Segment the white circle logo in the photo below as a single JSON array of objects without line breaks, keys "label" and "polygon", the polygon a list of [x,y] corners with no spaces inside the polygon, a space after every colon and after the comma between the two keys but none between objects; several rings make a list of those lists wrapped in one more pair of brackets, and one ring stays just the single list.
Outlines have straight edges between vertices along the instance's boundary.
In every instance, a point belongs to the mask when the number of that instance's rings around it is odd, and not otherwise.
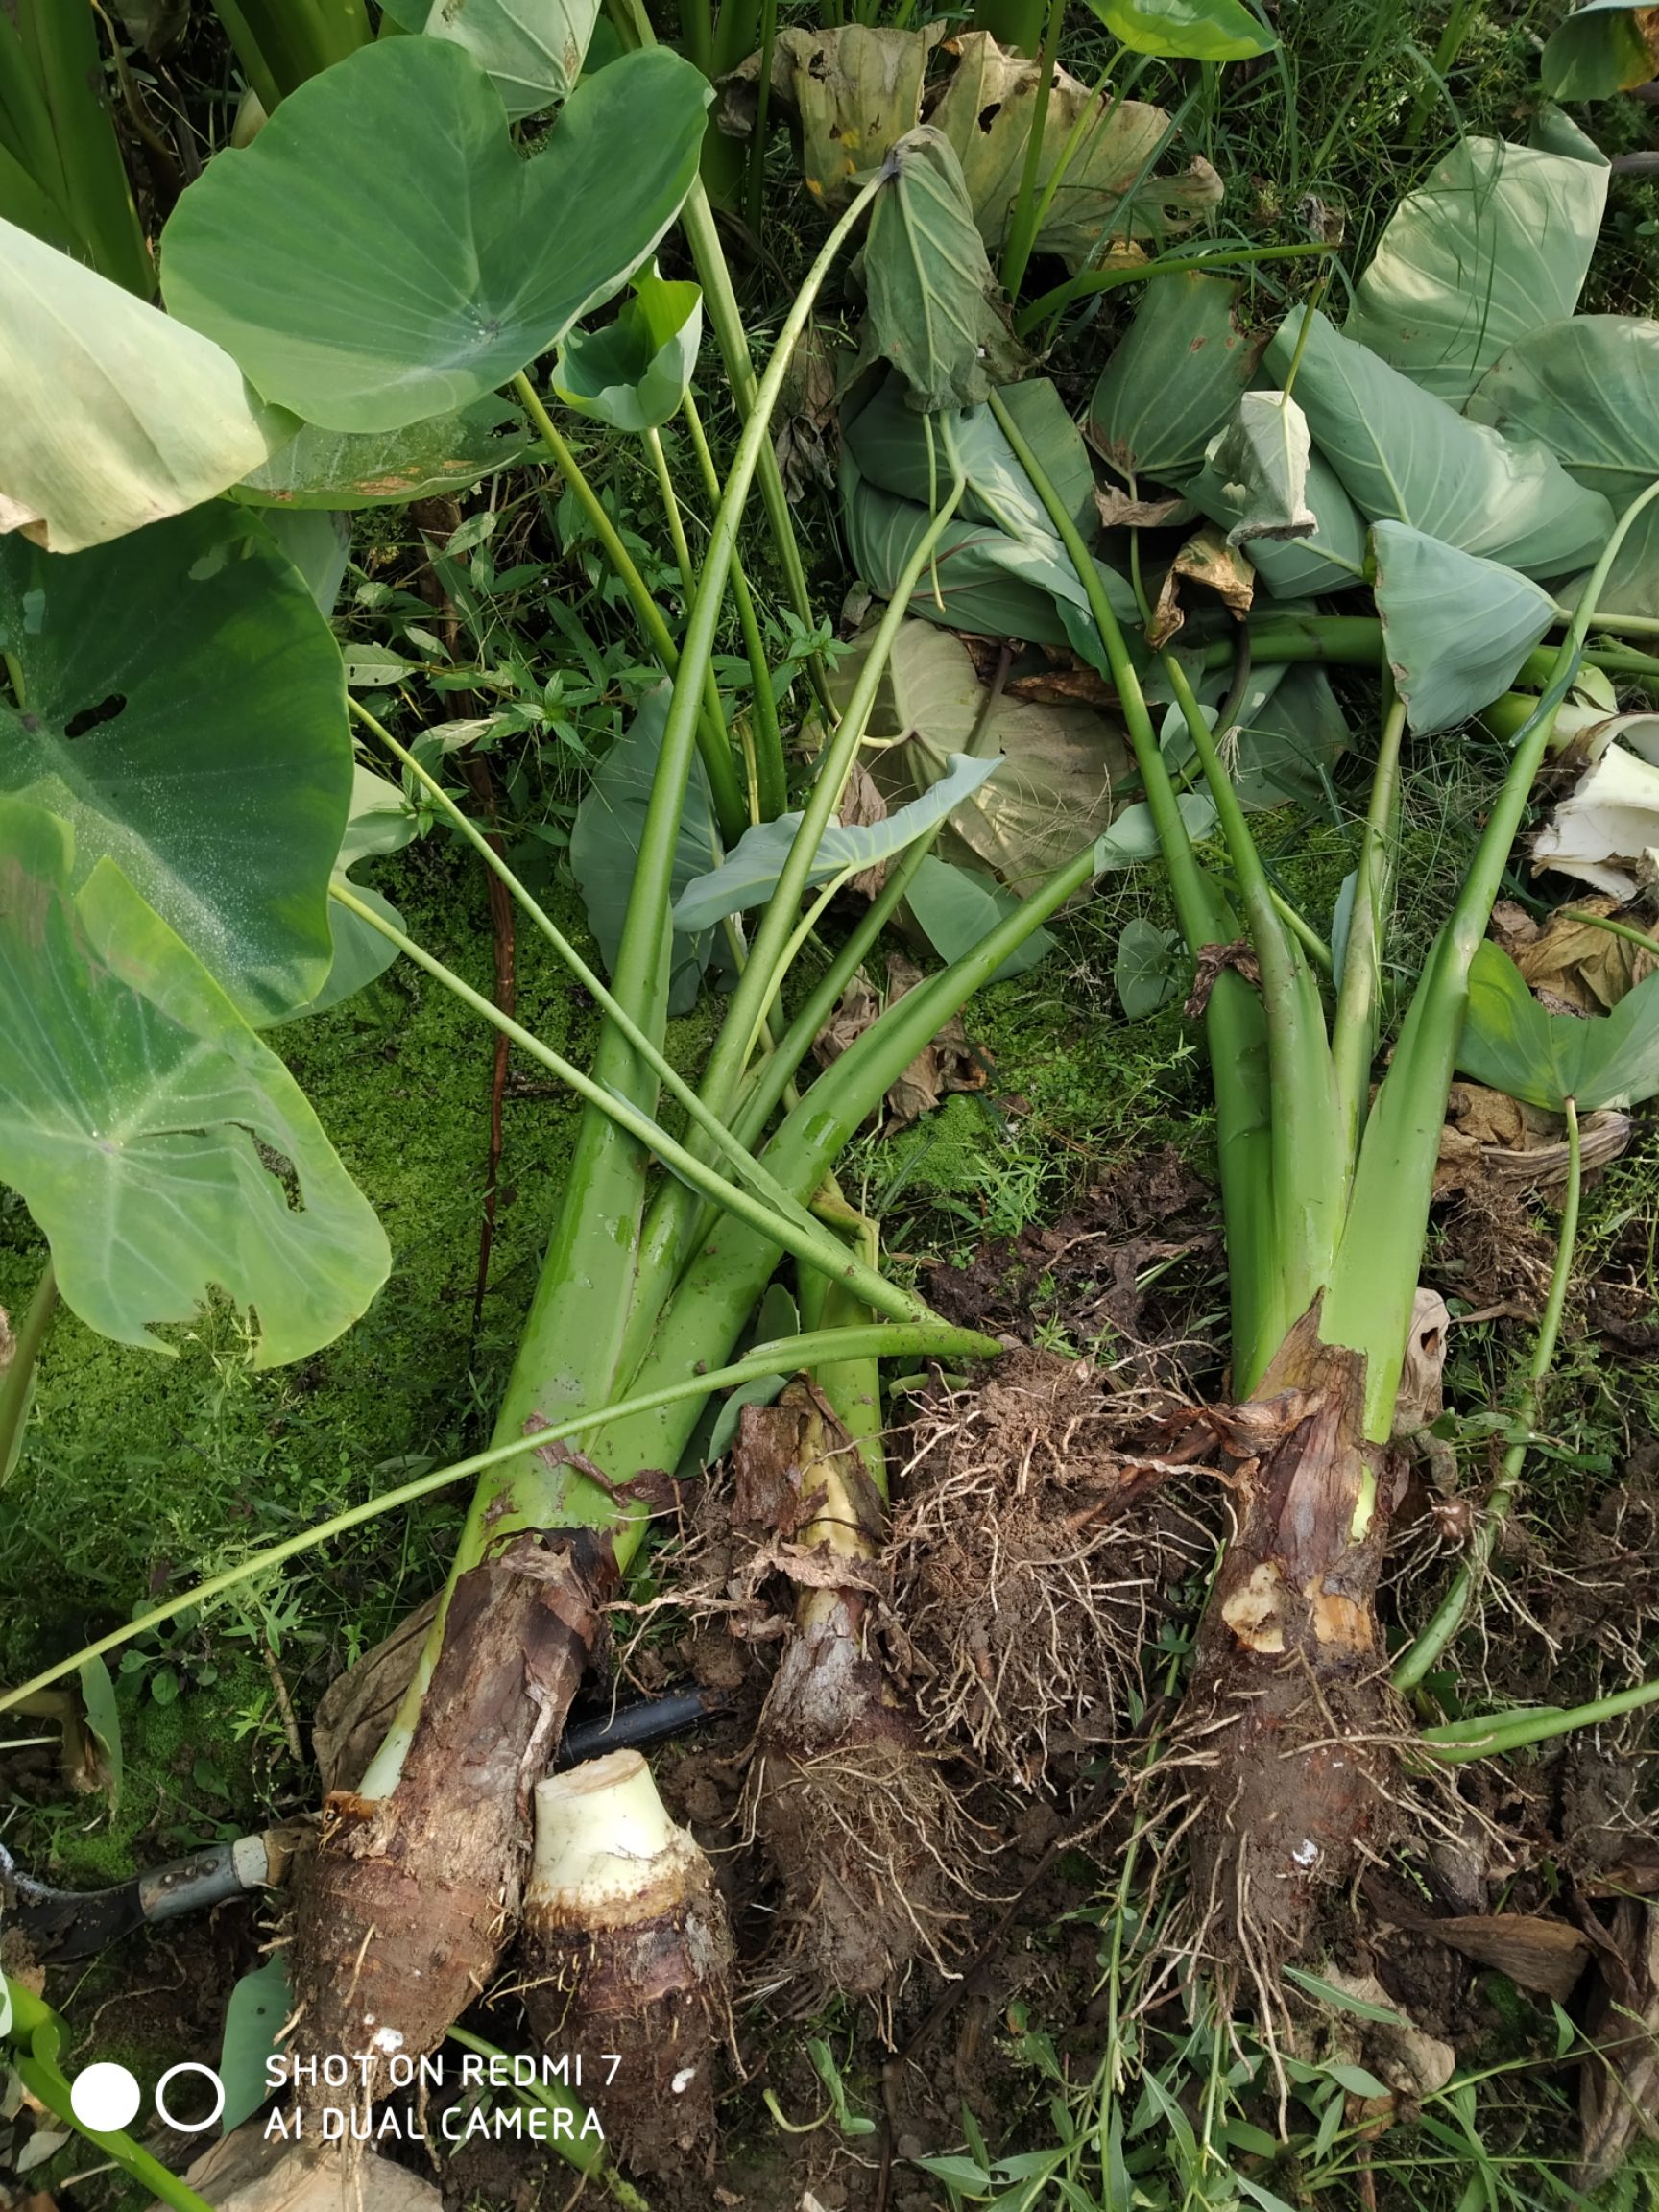
[{"label": "white circle logo", "polygon": [[71,2087],[71,2107],[81,2125],[97,2132],[116,2132],[128,2127],[139,2110],[141,2096],[138,2080],[126,2066],[113,2062],[98,2062],[79,2072]]}]

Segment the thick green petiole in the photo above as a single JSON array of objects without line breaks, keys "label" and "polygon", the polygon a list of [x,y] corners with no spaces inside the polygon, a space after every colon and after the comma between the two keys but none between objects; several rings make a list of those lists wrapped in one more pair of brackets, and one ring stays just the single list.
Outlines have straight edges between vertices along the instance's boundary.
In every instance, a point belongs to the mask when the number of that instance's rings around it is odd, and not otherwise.
[{"label": "thick green petiole", "polygon": [[1049,104],[1065,11],[1065,0],[1049,0],[1038,66],[1038,78],[1020,180],[1000,274],[1003,292],[1011,301],[1018,298],[1038,230],[1036,196]]},{"label": "thick green petiole", "polygon": [[[743,565],[734,549],[732,567],[733,592],[751,672],[752,720],[755,735],[755,819],[770,820],[787,805],[787,785],[779,714],[759,622]],[[692,392],[687,388],[682,409],[708,494],[717,509],[723,490]]]},{"label": "thick green petiole", "polygon": [[60,1302],[54,1266],[49,1258],[12,1339],[10,1359],[0,1370],[0,1488],[4,1487],[18,1449],[30,1407],[36,1365]]},{"label": "thick green petiole", "polygon": [[1385,716],[1357,873],[1331,1052],[1334,1071],[1337,1115],[1345,1156],[1350,1165],[1356,1160],[1368,1101],[1370,1075],[1379,1039],[1382,950],[1400,787],[1400,760],[1406,715],[1405,702],[1394,699]]},{"label": "thick green petiole", "polygon": [[1441,1129],[1468,999],[1470,967],[1485,932],[1536,776],[1549,746],[1556,715],[1575,681],[1599,597],[1627,531],[1659,492],[1658,480],[1625,509],[1586,584],[1569,635],[1556,651],[1550,684],[1516,741],[1510,769],[1494,804],[1451,917],[1431,950],[1363,1135],[1348,1214],[1320,1321],[1324,1339],[1365,1356],[1364,1424],[1368,1439],[1383,1443],[1390,1433],[1423,1250]]},{"label": "thick green petiole", "polygon": [[1503,1754],[1604,1722],[1659,1702],[1659,1681],[1653,1681],[1572,1708],[1549,1707],[1526,1708],[1432,1726],[1420,1735],[1425,1748],[1440,1763],[1453,1764]]}]

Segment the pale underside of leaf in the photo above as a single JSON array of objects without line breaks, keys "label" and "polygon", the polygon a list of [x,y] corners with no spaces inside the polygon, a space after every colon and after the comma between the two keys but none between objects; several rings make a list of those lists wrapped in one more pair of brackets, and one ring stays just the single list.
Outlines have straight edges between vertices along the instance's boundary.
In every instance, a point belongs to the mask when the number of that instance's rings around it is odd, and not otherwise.
[{"label": "pale underside of leaf", "polygon": [[[1512,443],[1458,414],[1361,346],[1340,335],[1315,311],[1297,372],[1295,390],[1314,441],[1367,520],[1395,519],[1449,543],[1543,578],[1568,573],[1601,550],[1613,516],[1606,500],[1574,482],[1548,448],[1535,441]],[[1283,324],[1268,349],[1267,364],[1275,374],[1287,374],[1305,310]]]},{"label": "pale underside of leaf", "polygon": [[228,352],[104,277],[10,224],[0,221],[0,531],[17,530],[53,553],[71,553],[105,542],[213,497],[277,452],[298,427],[293,419],[261,404]]},{"label": "pale underside of leaf", "polygon": [[1379,522],[1372,532],[1377,560],[1376,594],[1389,662],[1412,730],[1419,734],[1454,727],[1471,719],[1509,688],[1525,659],[1552,623],[1555,606],[1548,593],[1510,568],[1462,552],[1397,523]]},{"label": "pale underside of leaf", "polygon": [[1550,323],[1571,315],[1585,279],[1605,204],[1608,172],[1584,161],[1487,138],[1466,138],[1395,208],[1358,287],[1343,331],[1455,406],[1461,406],[1481,377],[1508,347]]}]

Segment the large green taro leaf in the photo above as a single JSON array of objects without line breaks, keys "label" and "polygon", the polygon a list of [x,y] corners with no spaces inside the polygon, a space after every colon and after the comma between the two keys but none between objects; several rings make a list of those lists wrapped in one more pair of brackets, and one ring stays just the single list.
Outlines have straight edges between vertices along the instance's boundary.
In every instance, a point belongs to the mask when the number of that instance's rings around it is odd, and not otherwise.
[{"label": "large green taro leaf", "polygon": [[982,404],[994,384],[1009,379],[1018,352],[996,304],[997,284],[969,202],[958,156],[944,133],[923,125],[898,141],[887,156],[887,177],[871,211],[862,260],[876,349],[895,364],[909,386],[915,406],[931,412]]},{"label": "large green taro leaf", "polygon": [[1608,170],[1577,159],[1483,137],[1462,140],[1389,218],[1344,325],[1344,333],[1455,406],[1461,406],[1487,369],[1517,340],[1573,312],[1588,270],[1606,199]]},{"label": "large green taro leaf", "polygon": [[541,438],[518,408],[492,396],[457,413],[423,420],[390,433],[349,435],[304,425],[281,450],[232,487],[234,497],[252,506],[349,511],[385,504],[397,504],[469,488],[485,476],[510,467],[541,445]]},{"label": "large green taro leaf", "polygon": [[14,530],[60,554],[99,544],[212,497],[279,448],[297,427],[292,418],[261,405],[230,354],[109,280],[7,222],[0,226],[0,532]]},{"label": "large green taro leaf", "polygon": [[1123,477],[1178,484],[1201,467],[1208,445],[1224,427],[1253,375],[1266,339],[1254,338],[1234,320],[1238,287],[1229,280],[1197,272],[1179,272],[1147,283],[1129,328],[1101,372],[1090,402],[1087,436],[1097,452]]},{"label": "large green taro leaf", "polygon": [[[1594,314],[1552,324],[1518,343],[1494,366],[1468,403],[1468,416],[1513,438],[1534,438],[1551,449],[1576,482],[1604,495],[1615,512],[1621,511],[1659,475],[1659,324],[1647,318]],[[1649,617],[1659,613],[1659,516],[1650,508],[1637,517],[1616,557],[1599,604],[1606,612]]]},{"label": "large green taro leaf", "polygon": [[[1065,612],[1068,606],[1091,637],[1094,628],[1085,593],[1061,541],[1050,534],[1007,532],[993,524],[951,520],[939,536],[934,559],[914,586],[908,612],[951,629],[1055,645],[1078,642]],[[850,447],[843,447],[840,471],[841,503],[849,552],[856,572],[876,595],[890,599],[930,519],[926,506],[888,493],[865,479]],[[1097,560],[1096,566],[1119,618],[1130,624],[1138,619],[1138,608],[1129,583]]]},{"label": "large green taro leaf", "polygon": [[0,641],[22,676],[24,709],[0,702],[0,792],[46,806],[72,823],[83,871],[108,854],[190,947],[247,1018],[258,1025],[314,998],[333,959],[326,888],[348,820],[353,767],[340,654],[301,576],[252,518],[223,505],[203,508],[74,557],[50,556],[14,539],[0,541]]},{"label": "large green taro leaf", "polygon": [[[1611,527],[1612,512],[1603,497],[1575,483],[1549,449],[1535,441],[1510,441],[1464,417],[1356,342],[1340,335],[1315,311],[1293,386],[1316,443],[1361,513],[1371,521],[1396,519],[1431,537],[1541,578],[1567,574],[1599,552]],[[1305,309],[1286,319],[1268,349],[1267,367],[1279,378],[1289,373]]]},{"label": "large green taro leaf", "polygon": [[1583,1111],[1638,1105],[1659,1093],[1659,975],[1639,982],[1605,1017],[1550,1013],[1534,998],[1519,969],[1490,939],[1478,946],[1471,970],[1468,1012],[1458,1053],[1458,1068],[1475,1080],[1541,1108],[1559,1111],[1569,1097]]},{"label": "large green taro leaf", "polygon": [[259,1367],[299,1359],[331,1340],[363,1312],[389,1271],[389,1250],[378,1221],[338,1159],[300,1089],[189,950],[105,857],[76,891],[72,831],[49,811],[12,800],[0,803],[0,1175],[19,1192],[49,1241],[62,1296],[87,1325],[123,1342],[164,1351],[153,1329],[187,1320],[215,1286],[257,1314]]},{"label": "large green taro leaf", "polygon": [[671,225],[695,176],[709,87],[691,65],[661,47],[628,55],[576,87],[539,152],[525,160],[513,145],[498,92],[469,53],[439,38],[400,37],[365,47],[291,94],[247,150],[223,152],[181,198],[162,236],[162,283],[172,313],[220,342],[266,397],[330,430],[387,431],[476,402],[559,341],[585,311],[614,295]]}]

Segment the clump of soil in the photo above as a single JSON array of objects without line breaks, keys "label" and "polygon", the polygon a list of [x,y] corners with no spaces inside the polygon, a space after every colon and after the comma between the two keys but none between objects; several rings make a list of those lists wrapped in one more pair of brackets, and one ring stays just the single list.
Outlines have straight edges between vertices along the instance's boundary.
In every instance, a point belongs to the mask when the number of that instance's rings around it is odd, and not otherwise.
[{"label": "clump of soil", "polygon": [[968,1745],[986,1769],[1026,1791],[1042,1785],[1053,1752],[1116,1740],[1146,1702],[1142,1662],[1174,1589],[1209,1559],[1214,1540],[1191,1511],[1156,1492],[1183,1462],[1158,1455],[1184,1406],[1162,1389],[1110,1393],[1093,1364],[1039,1352],[1014,1352],[974,1390],[934,1392],[916,1417],[889,1549],[896,1636],[929,1741],[939,1747]]}]

